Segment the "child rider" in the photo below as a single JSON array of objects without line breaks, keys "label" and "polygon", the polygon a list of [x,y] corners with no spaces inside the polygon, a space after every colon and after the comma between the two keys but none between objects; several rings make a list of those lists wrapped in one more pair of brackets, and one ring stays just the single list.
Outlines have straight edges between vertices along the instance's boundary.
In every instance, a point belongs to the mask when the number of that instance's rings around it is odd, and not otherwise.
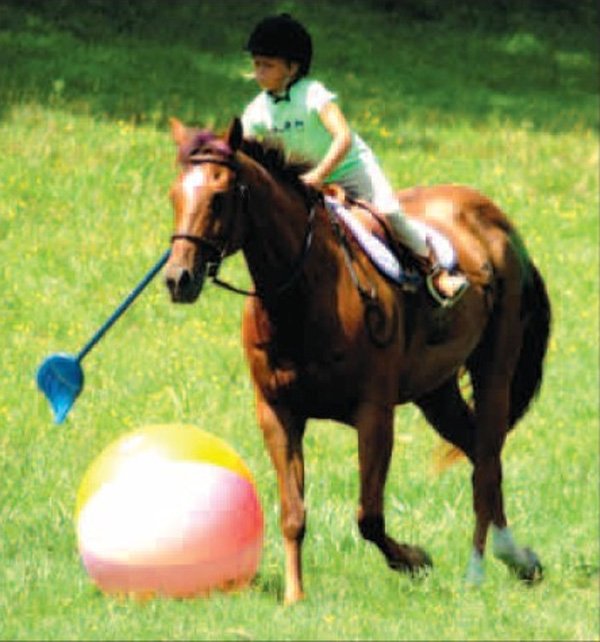
[{"label": "child rider", "polygon": [[312,59],[312,40],[304,26],[287,14],[266,17],[255,26],[245,48],[252,54],[255,80],[262,90],[246,108],[241,119],[246,135],[272,137],[280,140],[286,150],[300,155],[314,162],[315,166],[302,177],[307,184],[317,188],[327,183],[339,183],[350,197],[368,201],[385,217],[397,239],[414,253],[425,270],[433,276],[432,281],[445,305],[455,303],[469,285],[463,274],[444,271],[435,263],[423,232],[404,216],[399,203],[373,152],[359,136],[351,130],[345,117],[335,100],[336,96],[318,81],[307,77]]}]

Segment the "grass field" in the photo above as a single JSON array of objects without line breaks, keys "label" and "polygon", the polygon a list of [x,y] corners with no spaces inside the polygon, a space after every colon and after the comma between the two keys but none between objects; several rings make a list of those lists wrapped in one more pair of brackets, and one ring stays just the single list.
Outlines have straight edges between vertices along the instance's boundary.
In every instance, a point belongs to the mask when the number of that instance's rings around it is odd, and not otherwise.
[{"label": "grass field", "polygon": [[[2,288],[0,398],[0,639],[214,639],[599,640],[598,221],[598,65],[596,25],[568,24],[558,16],[514,15],[501,25],[445,19],[421,21],[384,10],[384,4],[309,2],[146,2],[136,10],[130,2],[0,2],[0,271]],[[439,441],[412,406],[397,409],[394,457],[387,488],[387,516],[392,533],[428,549],[436,567],[428,579],[414,581],[389,571],[376,551],[361,540],[354,520],[357,501],[357,456],[354,432],[327,422],[312,422],[306,438],[308,529],[305,545],[306,601],[290,610],[281,606],[283,561],[275,477],[254,421],[251,388],[238,337],[242,298],[209,286],[195,307],[172,306],[158,278],[84,362],[87,385],[65,425],[56,427],[34,381],[35,370],[47,353],[78,350],[167,247],[172,222],[167,190],[174,173],[174,152],[165,121],[170,114],[201,125],[224,126],[257,91],[243,76],[250,67],[240,48],[249,29],[266,12],[288,9],[311,26],[317,46],[315,74],[337,90],[353,126],[373,145],[396,186],[454,181],[473,185],[497,201],[517,224],[548,285],[555,317],[541,395],[504,448],[504,486],[508,516],[518,540],[535,548],[545,565],[546,580],[531,589],[520,585],[490,556],[485,586],[471,591],[462,584],[472,529],[470,469],[464,462],[437,476],[431,463]],[[266,518],[265,549],[259,574],[249,591],[204,600],[132,602],[105,597],[91,585],[79,561],[73,522],[75,495],[84,470],[105,445],[137,426],[161,422],[192,422],[223,437],[241,453],[255,475]],[[240,257],[227,262],[223,274],[240,285],[250,285]]]}]

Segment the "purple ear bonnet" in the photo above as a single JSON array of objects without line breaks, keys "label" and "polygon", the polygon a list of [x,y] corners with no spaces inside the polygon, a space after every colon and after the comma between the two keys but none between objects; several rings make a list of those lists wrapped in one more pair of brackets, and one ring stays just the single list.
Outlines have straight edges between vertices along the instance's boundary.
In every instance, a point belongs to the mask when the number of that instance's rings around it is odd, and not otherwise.
[{"label": "purple ear bonnet", "polygon": [[179,162],[183,163],[188,162],[193,156],[204,153],[209,154],[216,154],[221,156],[228,157],[232,155],[232,150],[226,142],[219,138],[210,130],[205,129],[194,132],[189,141],[182,144],[179,149],[178,158]]}]

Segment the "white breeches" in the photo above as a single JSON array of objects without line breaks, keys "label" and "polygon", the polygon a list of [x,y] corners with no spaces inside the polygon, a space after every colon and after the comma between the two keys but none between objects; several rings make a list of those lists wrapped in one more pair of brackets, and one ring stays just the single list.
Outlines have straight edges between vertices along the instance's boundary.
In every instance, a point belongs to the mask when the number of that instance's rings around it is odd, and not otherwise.
[{"label": "white breeches", "polygon": [[363,165],[350,174],[334,182],[340,184],[351,198],[363,199],[372,204],[378,212],[385,216],[399,241],[407,245],[415,254],[426,257],[429,253],[424,232],[421,228],[413,224],[403,213],[399,202],[389,182],[373,154],[363,155]]}]

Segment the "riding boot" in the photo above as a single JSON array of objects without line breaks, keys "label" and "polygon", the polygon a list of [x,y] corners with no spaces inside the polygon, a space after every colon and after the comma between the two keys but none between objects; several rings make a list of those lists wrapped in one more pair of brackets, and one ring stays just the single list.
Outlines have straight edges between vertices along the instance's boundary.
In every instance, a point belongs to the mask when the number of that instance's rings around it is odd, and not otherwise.
[{"label": "riding boot", "polygon": [[469,287],[469,282],[465,275],[459,272],[454,271],[450,271],[440,266],[435,257],[434,249],[429,246],[430,251],[427,257],[419,256],[417,260],[425,275],[425,281],[429,292],[433,299],[441,306],[447,308],[452,307],[462,296]]},{"label": "riding boot", "polygon": [[398,241],[410,249],[417,263],[424,274],[427,287],[433,299],[443,307],[451,307],[460,299],[468,287],[469,282],[465,275],[457,272],[451,272],[440,266],[435,256],[435,252],[429,241],[420,228],[411,224],[410,220],[399,211],[387,213],[386,217]]}]

